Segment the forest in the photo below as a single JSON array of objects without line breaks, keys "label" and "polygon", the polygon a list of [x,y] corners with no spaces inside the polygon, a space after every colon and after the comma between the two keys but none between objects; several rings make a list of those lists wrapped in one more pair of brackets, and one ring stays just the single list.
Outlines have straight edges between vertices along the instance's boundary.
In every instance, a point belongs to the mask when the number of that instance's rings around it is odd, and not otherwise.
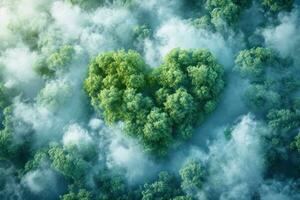
[{"label": "forest", "polygon": [[300,1],[295,0],[73,0],[0,0],[0,200],[300,200]]}]

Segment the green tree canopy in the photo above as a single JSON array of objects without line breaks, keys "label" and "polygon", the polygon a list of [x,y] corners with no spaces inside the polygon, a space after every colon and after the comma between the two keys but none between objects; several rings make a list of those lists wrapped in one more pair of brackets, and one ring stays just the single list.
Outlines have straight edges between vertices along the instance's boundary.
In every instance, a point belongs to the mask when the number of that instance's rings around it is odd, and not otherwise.
[{"label": "green tree canopy", "polygon": [[254,111],[259,112],[266,112],[270,110],[271,109],[279,108],[281,105],[281,97],[277,92],[270,90],[264,85],[257,84],[253,84],[247,89],[246,94],[247,101],[246,102],[249,107]]},{"label": "green tree canopy", "polygon": [[268,123],[271,128],[276,131],[284,134],[293,129],[298,128],[298,127],[300,124],[300,117],[298,113],[290,109],[281,109],[277,110],[272,110],[268,113],[267,117],[268,119]]},{"label": "green tree canopy", "polygon": [[204,116],[211,113],[214,109],[219,95],[224,87],[223,74],[223,69],[209,51],[203,49],[191,50],[187,50],[175,49],[167,55],[162,65],[154,70],[147,66],[139,54],[133,51],[124,52],[126,51],[109,52],[98,56],[90,63],[88,76],[85,82],[85,88],[91,100],[91,104],[98,110],[102,110],[105,119],[107,123],[112,124],[120,121],[124,121],[126,133],[139,139],[147,151],[151,152],[157,155],[165,155],[172,145],[172,141],[182,138],[189,138],[192,134],[196,126],[203,120]]},{"label": "green tree canopy", "polygon": [[291,11],[291,10],[293,7],[294,0],[262,0],[262,2],[263,6],[264,6],[269,10],[272,12],[277,13],[281,11]]},{"label": "green tree canopy", "polygon": [[207,0],[206,3],[206,7],[208,11],[209,11],[212,18],[212,21],[217,21],[221,19],[225,21],[227,24],[232,25],[236,23],[238,21],[241,14],[243,10],[251,6],[252,0],[240,0],[242,1],[234,0]]},{"label": "green tree canopy", "polygon": [[84,189],[80,189],[78,192],[78,193],[71,192],[60,197],[62,198],[59,199],[64,200],[92,200],[93,198],[92,199],[92,194],[86,190]]},{"label": "green tree canopy", "polygon": [[76,154],[76,152],[72,151],[69,152],[66,150],[56,146],[51,148],[48,152],[49,156],[52,161],[52,166],[59,172],[65,176],[69,178],[71,178],[76,182],[81,182],[84,178],[87,167],[87,162],[83,159],[82,159],[80,155]]},{"label": "green tree canopy", "polygon": [[2,111],[7,105],[8,107],[8,93],[7,95],[6,90],[2,83],[0,83],[0,111]]},{"label": "green tree canopy", "polygon": [[203,185],[204,179],[205,174],[202,165],[198,162],[194,160],[193,160],[189,162],[179,171],[182,181],[181,185],[183,189],[191,191],[199,189],[201,189]]},{"label": "green tree canopy", "polygon": [[262,78],[266,71],[267,66],[268,67],[274,67],[278,65],[276,55],[271,49],[260,47],[256,47],[251,49],[240,51],[238,55],[235,60],[235,65],[236,63],[235,69],[244,77],[250,78],[252,80],[257,80]]},{"label": "green tree canopy", "polygon": [[183,194],[183,192],[181,191],[179,182],[175,176],[170,174],[166,172],[161,172],[157,181],[156,181],[151,184],[145,184],[144,189],[142,192],[142,200],[154,200],[152,199],[161,200],[169,200],[177,197]]}]

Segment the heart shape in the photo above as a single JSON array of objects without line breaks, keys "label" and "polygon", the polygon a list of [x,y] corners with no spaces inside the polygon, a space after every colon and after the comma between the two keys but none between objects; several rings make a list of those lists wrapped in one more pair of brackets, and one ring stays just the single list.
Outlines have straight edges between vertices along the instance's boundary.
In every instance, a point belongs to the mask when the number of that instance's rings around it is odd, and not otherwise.
[{"label": "heart shape", "polygon": [[204,49],[187,50],[177,49],[173,49],[166,57],[162,65],[154,69],[149,67],[144,61],[139,53],[130,50],[127,52],[123,50],[115,52],[109,52],[98,56],[90,63],[88,76],[85,82],[85,88],[93,106],[103,114],[105,120],[108,124],[112,124],[121,121],[125,124],[124,129],[126,133],[140,140],[146,151],[158,156],[165,156],[171,146],[177,146],[181,141],[191,137],[196,127],[203,121],[205,117],[215,109],[219,95],[224,87],[223,73],[223,68],[209,51]]}]

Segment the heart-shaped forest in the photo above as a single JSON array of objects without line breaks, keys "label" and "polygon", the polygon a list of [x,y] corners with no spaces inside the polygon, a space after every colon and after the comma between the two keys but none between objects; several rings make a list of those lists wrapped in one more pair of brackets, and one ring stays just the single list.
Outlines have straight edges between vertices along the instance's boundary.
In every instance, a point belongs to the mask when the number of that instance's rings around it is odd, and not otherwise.
[{"label": "heart-shaped forest", "polygon": [[90,63],[89,68],[88,76],[85,82],[85,88],[94,108],[102,113],[107,124],[111,125],[120,121],[124,123],[124,133],[138,139],[143,146],[145,151],[153,155],[161,157],[166,155],[170,149],[175,147],[192,136],[196,129],[215,108],[217,104],[219,95],[224,87],[223,68],[209,51],[205,49],[184,50],[180,49],[175,49],[167,54],[163,62],[158,68],[152,68],[147,65],[139,53],[130,50],[127,52],[123,50],[114,52],[109,52],[99,55]]}]

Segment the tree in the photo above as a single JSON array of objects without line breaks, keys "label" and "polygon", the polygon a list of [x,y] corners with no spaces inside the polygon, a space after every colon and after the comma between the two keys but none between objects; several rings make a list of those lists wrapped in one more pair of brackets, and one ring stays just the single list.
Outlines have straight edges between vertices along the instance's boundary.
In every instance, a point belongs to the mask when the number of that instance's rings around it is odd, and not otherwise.
[{"label": "tree", "polygon": [[87,167],[87,163],[79,155],[74,152],[69,152],[59,147],[55,147],[54,145],[48,152],[49,156],[52,161],[52,165],[54,168],[65,176],[71,178],[76,182],[81,182],[84,178]]},{"label": "tree", "polygon": [[235,65],[236,63],[235,70],[238,71],[243,77],[247,77],[251,80],[261,80],[266,72],[266,68],[270,66],[272,67],[276,66],[277,63],[275,54],[271,49],[259,47],[258,47],[247,50],[240,51],[238,55],[235,60]]},{"label": "tree", "polygon": [[168,174],[170,173],[165,172],[161,172],[157,181],[156,181],[151,184],[145,184],[144,189],[142,192],[142,200],[154,200],[152,199],[159,200],[169,200],[183,194],[182,193],[179,183],[175,176]]},{"label": "tree", "polygon": [[247,102],[246,102],[250,109],[256,112],[264,113],[269,111],[271,109],[275,109],[280,107],[282,102],[281,101],[281,97],[278,93],[268,89],[266,86],[257,84],[253,84],[247,89],[246,94],[246,96]]},{"label": "tree", "polygon": [[75,53],[75,51],[73,47],[69,45],[64,45],[66,46],[63,46],[56,52],[49,56],[49,57],[47,60],[47,64],[49,69],[53,71],[64,70],[65,70],[66,65],[70,64],[71,61],[73,56]]},{"label": "tree", "polygon": [[298,134],[295,138],[294,144],[296,147],[299,153],[300,153],[300,133],[298,133]]},{"label": "tree", "polygon": [[262,5],[266,7],[266,9],[270,10],[272,12],[277,13],[281,11],[291,11],[293,7],[294,1],[295,0],[263,0],[262,3]]},{"label": "tree", "polygon": [[99,174],[97,174],[94,178],[94,184],[95,182],[97,188],[100,188],[99,194],[98,196],[99,200],[109,200],[113,199],[118,200],[128,200],[135,199],[132,192],[128,186],[126,185],[126,181],[124,176],[121,174],[117,172],[120,172],[114,169],[115,168],[108,170],[110,169],[105,168],[105,169],[100,170]]},{"label": "tree", "polygon": [[289,109],[281,109],[279,110],[272,110],[267,114],[268,122],[269,126],[274,130],[283,134],[284,134],[296,128],[300,125],[300,118],[299,114]]},{"label": "tree", "polygon": [[98,56],[92,61],[89,67],[88,77],[85,82],[85,89],[91,99],[91,104],[98,110],[100,109],[107,123],[112,124],[122,120],[125,125],[124,129],[127,134],[139,139],[144,146],[146,151],[162,156],[165,155],[174,140],[180,139],[180,140],[189,138],[192,134],[196,125],[203,120],[204,116],[210,113],[215,109],[218,97],[224,87],[223,74],[223,70],[211,53],[205,49],[191,50],[185,50],[175,49],[166,56],[163,64],[159,67],[153,70],[146,65],[140,55],[133,51],[127,51],[109,52]]},{"label": "tree", "polygon": [[60,197],[61,200],[92,200],[93,198],[92,199],[92,194],[86,190],[84,189],[80,189],[78,192],[78,193],[71,192]]},{"label": "tree", "polygon": [[54,76],[57,73],[63,73],[69,70],[68,66],[70,65],[73,58],[75,54],[75,50],[72,46],[68,45],[64,45],[61,47],[56,51],[51,54],[47,57],[42,57],[38,59],[34,66],[35,71],[40,75],[44,77],[50,78]]},{"label": "tree", "polygon": [[146,149],[146,150],[151,151],[158,151],[157,155],[165,155],[167,152],[168,147],[169,147],[172,142],[172,133],[171,124],[167,114],[163,112],[157,108],[153,108],[147,117],[146,124],[145,122],[143,133],[144,131],[144,141]]},{"label": "tree", "polygon": [[238,20],[243,10],[250,7],[252,0],[244,0],[240,1],[234,0],[207,0],[206,3],[206,9],[209,11],[213,21],[215,25],[220,19],[225,21],[227,24],[231,25],[235,24]]},{"label": "tree", "polygon": [[164,104],[164,108],[170,117],[175,123],[179,123],[183,121],[186,118],[194,114],[196,110],[196,105],[193,98],[185,89],[181,88],[175,91],[175,93],[168,96],[165,103]]},{"label": "tree", "polygon": [[211,21],[211,16],[209,15],[205,15],[201,17],[193,20],[192,19],[191,23],[195,28],[200,29],[204,29],[212,31],[215,31],[215,27],[213,25]]},{"label": "tree", "polygon": [[203,185],[204,179],[205,174],[202,165],[198,162],[194,160],[193,160],[189,162],[179,171],[182,180],[181,187],[185,190],[192,191],[201,189]]},{"label": "tree", "polygon": [[5,127],[1,130],[0,131],[0,160],[7,160],[15,156],[16,156],[18,148],[16,144],[14,144],[13,139],[12,130],[13,126],[12,121],[12,107],[8,107],[4,109],[4,116],[3,127]]},{"label": "tree", "polygon": [[134,37],[138,40],[143,40],[150,37],[152,33],[151,29],[146,25],[145,24],[143,25],[134,27],[133,31],[134,33]]},{"label": "tree", "polygon": [[0,111],[2,111],[7,105],[8,107],[8,95],[5,88],[1,82],[0,84]]},{"label": "tree", "polygon": [[43,164],[47,163],[49,160],[49,156],[47,150],[41,150],[36,153],[35,152],[34,158],[28,161],[25,165],[24,169],[24,173],[26,173],[32,170],[36,170],[38,168]]}]

